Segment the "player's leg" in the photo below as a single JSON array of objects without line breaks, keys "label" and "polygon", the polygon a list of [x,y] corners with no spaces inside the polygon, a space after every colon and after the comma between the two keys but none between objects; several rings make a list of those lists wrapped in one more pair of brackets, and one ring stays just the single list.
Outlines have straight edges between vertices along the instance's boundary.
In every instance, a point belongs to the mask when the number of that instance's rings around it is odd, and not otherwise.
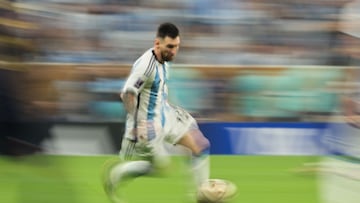
[{"label": "player's leg", "polygon": [[[152,162],[148,159],[143,159],[145,160],[138,159],[138,156],[139,146],[136,146],[136,142],[133,141],[127,138],[124,138],[122,144],[120,152],[120,158],[117,159],[105,164],[103,172],[103,183],[104,189],[111,201],[118,203],[118,202],[122,202],[117,194],[117,189],[121,186],[125,184],[129,181],[137,177],[142,176],[148,174],[152,171]],[[142,150],[145,151],[145,149]]]},{"label": "player's leg", "polygon": [[210,143],[208,140],[197,127],[193,128],[192,128],[183,135],[176,144],[179,144],[187,148],[191,151],[191,168],[194,178],[196,186],[200,186],[203,182],[209,179],[210,173],[209,155]]},{"label": "player's leg", "polygon": [[151,172],[152,168],[152,151],[150,146],[146,145],[142,145],[129,139],[124,138],[121,149],[119,154],[120,156],[121,163],[114,167],[113,168],[110,174],[111,179],[114,183],[118,183],[122,181],[122,180],[134,178],[140,176],[145,175]]},{"label": "player's leg", "polygon": [[210,143],[206,137],[202,133],[199,128],[195,119],[185,110],[176,106],[172,106],[166,114],[167,122],[165,125],[165,130],[169,137],[170,142],[176,145],[180,145],[188,149],[191,153],[191,167],[193,175],[195,180],[196,186],[200,186],[200,184],[209,178],[209,155]]},{"label": "player's leg", "polygon": [[196,128],[193,127],[188,131],[179,139],[177,143],[189,149],[192,153],[192,162],[191,160],[192,167],[191,167],[193,175],[195,182],[195,190],[191,190],[188,197],[192,198],[196,198],[197,202],[210,202],[227,202],[235,197],[237,193],[237,186],[230,181],[219,179],[210,179],[210,174],[209,153],[210,143],[206,137],[202,133],[196,124]]}]

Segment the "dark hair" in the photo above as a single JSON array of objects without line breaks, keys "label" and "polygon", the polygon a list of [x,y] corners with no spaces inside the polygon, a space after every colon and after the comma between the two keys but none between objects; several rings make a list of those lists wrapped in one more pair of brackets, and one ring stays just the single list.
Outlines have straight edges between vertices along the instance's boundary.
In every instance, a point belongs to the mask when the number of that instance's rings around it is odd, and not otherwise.
[{"label": "dark hair", "polygon": [[179,32],[178,28],[174,24],[167,22],[166,23],[162,23],[158,28],[157,33],[157,37],[161,38],[165,38],[167,36],[173,38],[173,39],[179,36]]}]

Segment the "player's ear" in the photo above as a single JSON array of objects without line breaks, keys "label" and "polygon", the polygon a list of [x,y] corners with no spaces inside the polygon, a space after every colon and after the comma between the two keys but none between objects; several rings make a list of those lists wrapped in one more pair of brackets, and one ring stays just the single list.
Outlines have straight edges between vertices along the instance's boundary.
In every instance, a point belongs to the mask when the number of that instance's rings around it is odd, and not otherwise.
[{"label": "player's ear", "polygon": [[156,38],[154,42],[155,49],[156,47],[157,49],[160,45],[160,39],[158,38]]}]

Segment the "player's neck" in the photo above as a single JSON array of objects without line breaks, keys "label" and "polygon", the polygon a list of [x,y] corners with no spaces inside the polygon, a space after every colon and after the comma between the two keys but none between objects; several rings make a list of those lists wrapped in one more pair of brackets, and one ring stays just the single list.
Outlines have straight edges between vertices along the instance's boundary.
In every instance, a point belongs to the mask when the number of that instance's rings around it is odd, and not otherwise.
[{"label": "player's neck", "polygon": [[156,59],[159,63],[164,64],[164,60],[162,58],[160,53],[154,49],[153,52],[154,55]]}]

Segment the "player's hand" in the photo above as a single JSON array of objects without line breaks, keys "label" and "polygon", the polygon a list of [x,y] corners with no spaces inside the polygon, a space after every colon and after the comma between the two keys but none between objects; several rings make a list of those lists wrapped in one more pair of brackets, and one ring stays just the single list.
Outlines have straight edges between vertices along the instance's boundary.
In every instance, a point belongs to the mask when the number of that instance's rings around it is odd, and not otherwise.
[{"label": "player's hand", "polygon": [[135,136],[136,134],[136,140],[135,149],[138,155],[139,156],[143,159],[148,160],[152,160],[153,156],[153,149],[149,143],[148,137],[147,126],[148,124],[146,120],[141,120],[138,124],[137,126]]},{"label": "player's hand", "polygon": [[137,142],[139,142],[143,143],[148,142],[147,129],[147,122],[146,120],[142,120],[138,122],[137,127],[135,130],[135,134]]}]

